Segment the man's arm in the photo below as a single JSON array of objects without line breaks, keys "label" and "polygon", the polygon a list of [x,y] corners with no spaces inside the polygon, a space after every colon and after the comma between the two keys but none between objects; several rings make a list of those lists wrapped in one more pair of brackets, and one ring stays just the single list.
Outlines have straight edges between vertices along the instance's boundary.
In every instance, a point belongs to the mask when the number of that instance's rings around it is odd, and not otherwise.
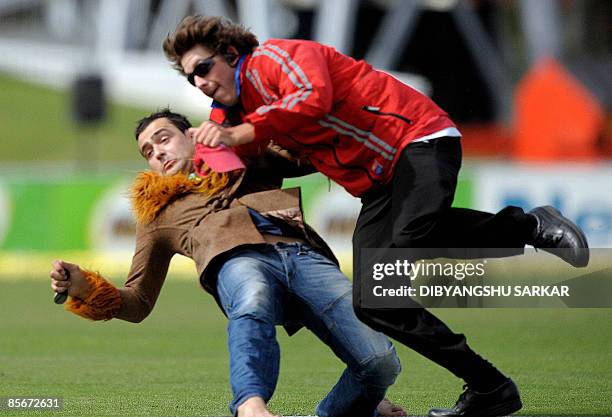
[{"label": "man's arm", "polygon": [[85,318],[93,320],[110,320],[119,310],[121,306],[121,300],[119,292],[114,285],[95,272],[82,269],[79,265],[60,260],[55,260],[53,264],[50,276],[52,280],[51,287],[56,293],[68,292],[71,297],[66,306],[66,309]]},{"label": "man's arm", "polygon": [[[137,323],[145,319],[153,309],[166,277],[171,259],[175,252],[171,247],[172,236],[164,236],[159,233],[146,233],[144,226],[139,225],[137,229],[136,247],[127,281],[123,288],[119,289],[122,305],[116,317],[123,320]],[[174,229],[166,229],[170,231]]]},{"label": "man's arm", "polygon": [[165,279],[170,261],[173,253],[163,242],[145,233],[139,228],[136,248],[127,282],[123,288],[116,288],[112,283],[96,272],[83,269],[78,265],[58,260],[54,262],[50,275],[52,281],[51,288],[56,292],[68,291],[70,298],[66,306],[67,310],[90,320],[108,320],[116,318],[132,322],[139,322],[146,318],[153,308]]},{"label": "man's arm", "polygon": [[308,159],[295,157],[291,152],[281,147],[273,142],[270,142],[267,147],[264,157],[266,167],[278,173],[283,178],[293,178],[308,175],[317,172],[316,168],[312,165]]},{"label": "man's arm", "polygon": [[254,125],[248,123],[244,123],[234,127],[224,127],[212,121],[206,121],[196,128],[190,128],[189,132],[195,142],[211,147],[215,147],[222,144],[233,147],[247,144],[253,142],[255,135]]}]

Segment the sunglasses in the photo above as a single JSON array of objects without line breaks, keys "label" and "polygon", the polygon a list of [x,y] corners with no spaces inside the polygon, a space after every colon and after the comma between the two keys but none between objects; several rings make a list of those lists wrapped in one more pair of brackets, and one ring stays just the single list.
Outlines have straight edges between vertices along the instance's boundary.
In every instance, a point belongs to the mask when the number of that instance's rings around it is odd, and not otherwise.
[{"label": "sunglasses", "polygon": [[204,77],[210,72],[215,63],[213,59],[216,54],[214,54],[209,57],[199,61],[195,66],[193,72],[187,75],[187,80],[191,85],[196,86],[195,81],[195,76]]}]

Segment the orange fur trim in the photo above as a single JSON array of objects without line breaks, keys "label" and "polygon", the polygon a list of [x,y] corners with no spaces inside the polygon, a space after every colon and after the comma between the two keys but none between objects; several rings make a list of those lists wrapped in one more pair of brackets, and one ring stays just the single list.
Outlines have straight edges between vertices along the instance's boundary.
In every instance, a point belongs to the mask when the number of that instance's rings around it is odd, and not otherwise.
[{"label": "orange fur trim", "polygon": [[196,177],[192,179],[188,178],[185,174],[181,173],[170,176],[163,176],[157,173],[149,171],[143,172],[138,175],[132,187],[131,195],[134,214],[138,223],[147,224],[154,220],[158,213],[174,199],[184,194],[192,192],[202,193],[208,196],[212,196],[221,191],[229,184],[230,177],[229,173],[217,173],[208,169],[206,177]]},{"label": "orange fur trim", "polygon": [[117,314],[121,307],[121,299],[119,291],[115,286],[102,277],[99,273],[85,270],[82,270],[83,273],[89,285],[91,290],[88,296],[84,299],[71,297],[65,308],[69,311],[82,317],[92,320],[109,320]]},{"label": "orange fur trim", "polygon": [[[212,196],[220,192],[229,184],[231,173],[219,173],[212,170],[208,168],[206,164],[202,164],[202,168],[205,175],[202,177],[196,176],[194,180],[198,184],[198,188],[200,189],[208,195]],[[237,170],[232,172],[238,172]]]}]

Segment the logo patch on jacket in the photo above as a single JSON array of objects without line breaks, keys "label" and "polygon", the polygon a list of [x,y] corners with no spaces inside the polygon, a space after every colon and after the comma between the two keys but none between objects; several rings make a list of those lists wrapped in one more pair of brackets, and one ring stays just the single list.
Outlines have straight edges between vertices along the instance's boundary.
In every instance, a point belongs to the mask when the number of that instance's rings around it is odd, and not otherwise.
[{"label": "logo patch on jacket", "polygon": [[377,160],[375,160],[372,164],[371,169],[373,173],[377,176],[380,176],[383,172],[383,167],[381,163]]}]

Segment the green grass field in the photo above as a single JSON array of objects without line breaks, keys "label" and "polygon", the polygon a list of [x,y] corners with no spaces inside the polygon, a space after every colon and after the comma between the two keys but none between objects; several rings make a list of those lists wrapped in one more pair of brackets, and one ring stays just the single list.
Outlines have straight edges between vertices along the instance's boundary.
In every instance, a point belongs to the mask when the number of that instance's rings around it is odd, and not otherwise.
[{"label": "green grass field", "polygon": [[[0,279],[0,396],[58,396],[64,398],[64,410],[53,415],[80,416],[228,416],[227,405],[230,399],[225,329],[225,320],[211,298],[192,281],[170,275],[153,314],[139,325],[118,321],[92,323],[71,314],[53,304],[46,276],[26,276],[21,279]],[[521,388],[525,405],[522,415],[612,415],[612,310],[544,309],[518,310],[436,310],[454,330],[467,334],[473,348],[513,376]],[[282,352],[281,377],[270,407],[275,411],[287,415],[308,415],[335,382],[343,367],[327,348],[304,329],[289,339],[280,327],[278,333]],[[461,390],[461,382],[404,347],[396,344],[403,366],[402,373],[388,395],[414,415],[424,415],[431,406],[452,405]],[[35,416],[52,413],[32,412]],[[29,415],[20,411],[13,415]]]}]

